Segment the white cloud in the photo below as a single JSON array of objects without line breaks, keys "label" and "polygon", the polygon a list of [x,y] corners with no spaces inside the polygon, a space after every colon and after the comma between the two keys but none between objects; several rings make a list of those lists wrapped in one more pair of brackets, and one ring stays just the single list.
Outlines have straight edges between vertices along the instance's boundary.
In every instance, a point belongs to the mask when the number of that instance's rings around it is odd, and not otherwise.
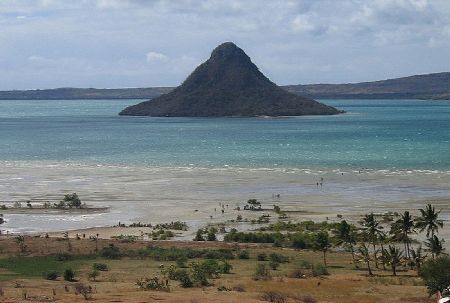
[{"label": "white cloud", "polygon": [[124,8],[129,7],[130,3],[128,0],[97,0],[97,7],[101,9],[120,9]]},{"label": "white cloud", "polygon": [[157,52],[151,51],[147,53],[146,54],[146,58],[147,62],[151,62],[149,63],[156,62],[166,62],[170,59],[165,55],[164,54]]},{"label": "white cloud", "polygon": [[294,31],[301,32],[306,32],[311,31],[315,29],[315,26],[311,23],[310,18],[308,15],[297,15],[292,22],[292,27]]}]

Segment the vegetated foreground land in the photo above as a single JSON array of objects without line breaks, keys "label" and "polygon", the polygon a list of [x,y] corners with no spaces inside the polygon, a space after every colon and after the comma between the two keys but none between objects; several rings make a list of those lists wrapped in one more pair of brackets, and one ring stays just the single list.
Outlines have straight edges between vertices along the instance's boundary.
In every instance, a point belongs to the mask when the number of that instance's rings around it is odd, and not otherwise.
[{"label": "vegetated foreground land", "polygon": [[83,302],[87,299],[99,302],[300,302],[435,302],[428,297],[426,288],[416,271],[402,266],[398,270],[398,276],[394,277],[390,270],[374,269],[374,276],[368,277],[364,262],[355,270],[350,253],[331,251],[328,256],[328,268],[323,267],[321,252],[274,247],[266,244],[243,244],[216,242],[145,241],[51,238],[25,237],[19,242],[15,237],[0,238],[0,302]]}]

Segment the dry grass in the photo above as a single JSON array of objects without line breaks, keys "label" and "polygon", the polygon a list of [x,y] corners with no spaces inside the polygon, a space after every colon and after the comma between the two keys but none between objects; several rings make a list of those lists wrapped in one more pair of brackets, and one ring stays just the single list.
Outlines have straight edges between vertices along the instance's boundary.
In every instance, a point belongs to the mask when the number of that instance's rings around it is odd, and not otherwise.
[{"label": "dry grass", "polygon": [[[92,264],[100,260],[86,260],[77,264],[77,275],[79,282],[92,287],[92,300],[96,302],[169,302],[179,303],[228,302],[261,302],[264,294],[277,293],[286,302],[304,302],[309,296],[319,302],[354,303],[397,302],[435,302],[428,298],[425,288],[416,276],[414,271],[401,272],[399,277],[392,277],[390,272],[375,271],[376,277],[367,277],[364,269],[354,270],[350,262],[351,258],[347,253],[329,253],[330,275],[324,278],[295,279],[287,277],[305,261],[316,263],[321,262],[321,254],[310,251],[299,251],[255,245],[241,245],[250,251],[251,260],[234,259],[229,262],[233,265],[232,274],[223,274],[220,279],[214,281],[214,286],[203,288],[182,289],[177,282],[171,281],[171,293],[139,290],[135,284],[136,280],[143,277],[150,277],[160,274],[160,263],[167,265],[174,263],[156,261],[149,259],[136,259],[124,258],[120,260],[101,260],[109,266],[109,271],[101,272],[97,282],[88,281],[87,275],[92,269]],[[0,302],[46,302],[54,301],[66,303],[79,302],[87,302],[75,289],[76,283],[65,282],[60,278],[56,281],[48,281],[40,277],[23,277],[16,279],[0,267],[0,279],[5,280],[0,285],[3,295],[0,292]],[[269,263],[256,260],[257,254],[263,251],[267,253],[276,252],[290,257],[290,262],[281,264],[279,269],[271,272],[273,279],[268,281],[256,281],[252,278],[258,263]],[[28,256],[42,256],[67,251],[68,247],[67,242],[52,238],[48,239],[27,237],[25,241],[28,249]],[[160,241],[149,244],[166,247],[215,248],[237,248],[236,244],[217,243],[179,242]],[[88,254],[95,252],[95,241],[85,240],[71,240],[73,254]],[[1,259],[19,254],[19,248],[13,239],[0,238]],[[147,246],[150,242],[137,242],[125,243],[109,240],[99,240],[97,247],[101,248],[113,243],[123,250],[130,249],[136,250]],[[224,286],[232,291],[218,291],[217,286]],[[24,301],[23,296],[25,291],[28,299]]]}]

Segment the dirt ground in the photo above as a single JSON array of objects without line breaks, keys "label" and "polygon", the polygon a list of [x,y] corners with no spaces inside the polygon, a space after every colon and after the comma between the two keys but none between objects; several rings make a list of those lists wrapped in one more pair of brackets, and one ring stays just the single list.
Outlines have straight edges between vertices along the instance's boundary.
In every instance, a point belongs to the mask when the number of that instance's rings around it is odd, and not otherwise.
[{"label": "dirt ground", "polygon": [[[283,301],[272,302],[316,302],[307,300],[312,297],[318,302],[354,303],[397,302],[436,302],[428,297],[426,289],[414,270],[402,270],[397,277],[392,276],[391,271],[375,270],[375,277],[368,277],[363,263],[359,269],[354,269],[350,254],[343,252],[328,252],[329,276],[303,279],[289,278],[289,274],[303,261],[314,263],[322,263],[322,254],[318,252],[278,248],[265,245],[241,245],[218,242],[144,241],[137,241],[125,243],[117,240],[71,240],[69,245],[67,240],[56,238],[25,237],[26,252],[20,258],[37,258],[68,251],[72,254],[89,254],[95,252],[96,247],[101,248],[113,243],[123,251],[135,250],[149,246],[205,249],[216,248],[247,249],[250,253],[250,260],[237,259],[229,260],[233,267],[231,274],[223,274],[217,279],[213,280],[213,286],[201,288],[181,288],[176,281],[170,281],[170,291],[142,291],[136,285],[136,280],[145,277],[152,277],[161,273],[160,264],[167,266],[174,263],[157,261],[149,258],[144,259],[125,257],[119,260],[109,260],[103,259],[72,261],[78,282],[91,287],[93,291],[91,300],[95,302],[172,302],[176,303],[231,302],[264,302],[264,295],[272,291],[283,295]],[[30,264],[30,272],[16,272],[0,267],[0,302],[85,302],[83,296],[75,292],[76,282],[66,282],[61,277],[54,281],[45,280],[42,276],[36,276]],[[252,278],[257,264],[256,255],[263,251],[267,253],[275,252],[289,257],[291,262],[281,264],[280,268],[272,272],[272,279],[267,281],[256,281]],[[12,260],[9,262],[21,262],[16,257],[22,253],[16,239],[3,237],[0,240],[0,260]],[[94,262],[106,263],[111,270],[101,273],[94,283],[87,278]],[[241,290],[221,291],[217,289],[222,287]]]}]

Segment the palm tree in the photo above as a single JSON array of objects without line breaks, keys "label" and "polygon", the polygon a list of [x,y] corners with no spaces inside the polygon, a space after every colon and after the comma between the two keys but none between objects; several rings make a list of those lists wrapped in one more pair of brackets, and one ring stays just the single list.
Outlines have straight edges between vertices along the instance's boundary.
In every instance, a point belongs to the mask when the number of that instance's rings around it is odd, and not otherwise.
[{"label": "palm tree", "polygon": [[403,255],[403,251],[400,250],[396,247],[392,245],[389,245],[388,250],[385,250],[386,259],[388,260],[393,272],[393,275],[396,276],[397,274],[396,270],[397,266],[401,264],[401,260]]},{"label": "palm tree", "polygon": [[367,266],[369,276],[372,276],[373,274],[370,265],[370,261],[372,261],[372,258],[370,254],[369,249],[364,242],[358,247],[358,252],[360,256],[360,262],[365,262]]},{"label": "palm tree", "polygon": [[362,219],[361,223],[363,227],[362,229],[365,234],[367,235],[369,242],[371,242],[373,246],[374,259],[376,268],[378,268],[377,256],[377,252],[376,245],[378,237],[384,233],[382,230],[383,228],[380,223],[375,217],[376,216],[372,213],[368,214],[366,214]]},{"label": "palm tree", "polygon": [[416,227],[420,229],[420,232],[426,230],[426,235],[429,239],[431,233],[431,237],[438,233],[439,229],[443,227],[443,221],[438,219],[438,215],[440,214],[440,210],[436,212],[434,207],[430,204],[428,204],[425,209],[420,209],[421,216],[420,217],[416,219]]},{"label": "palm tree", "polygon": [[444,252],[445,248],[443,247],[444,239],[439,240],[439,238],[435,235],[434,235],[425,242],[426,248],[427,246],[427,251],[431,252],[432,256],[433,260],[434,259]]},{"label": "palm tree", "polygon": [[381,263],[383,267],[383,270],[387,270],[386,269],[385,265],[389,263],[383,262],[386,260],[384,244],[388,244],[391,240],[391,238],[388,238],[385,233],[383,233],[378,235],[378,241],[380,245],[381,249],[377,250],[377,251],[381,252],[381,259],[382,261]]},{"label": "palm tree", "polygon": [[354,266],[357,267],[355,257],[354,245],[356,244],[356,236],[357,238],[356,232],[353,227],[344,220],[342,221],[337,226],[337,228],[333,230],[335,244],[339,246],[343,246],[349,249],[352,255],[352,258]]},{"label": "palm tree", "polygon": [[416,250],[412,249],[410,252],[410,254],[412,261],[413,261],[416,268],[419,271],[423,262],[424,262],[427,256],[426,253],[424,256],[421,244],[420,246],[418,246]]},{"label": "palm tree", "polygon": [[390,234],[392,234],[395,239],[404,243],[404,251],[406,252],[406,256],[409,261],[410,257],[409,253],[410,251],[410,246],[411,240],[409,236],[411,233],[415,232],[414,225],[414,221],[412,217],[409,212],[410,211],[405,211],[398,220],[394,222],[391,226]]}]

